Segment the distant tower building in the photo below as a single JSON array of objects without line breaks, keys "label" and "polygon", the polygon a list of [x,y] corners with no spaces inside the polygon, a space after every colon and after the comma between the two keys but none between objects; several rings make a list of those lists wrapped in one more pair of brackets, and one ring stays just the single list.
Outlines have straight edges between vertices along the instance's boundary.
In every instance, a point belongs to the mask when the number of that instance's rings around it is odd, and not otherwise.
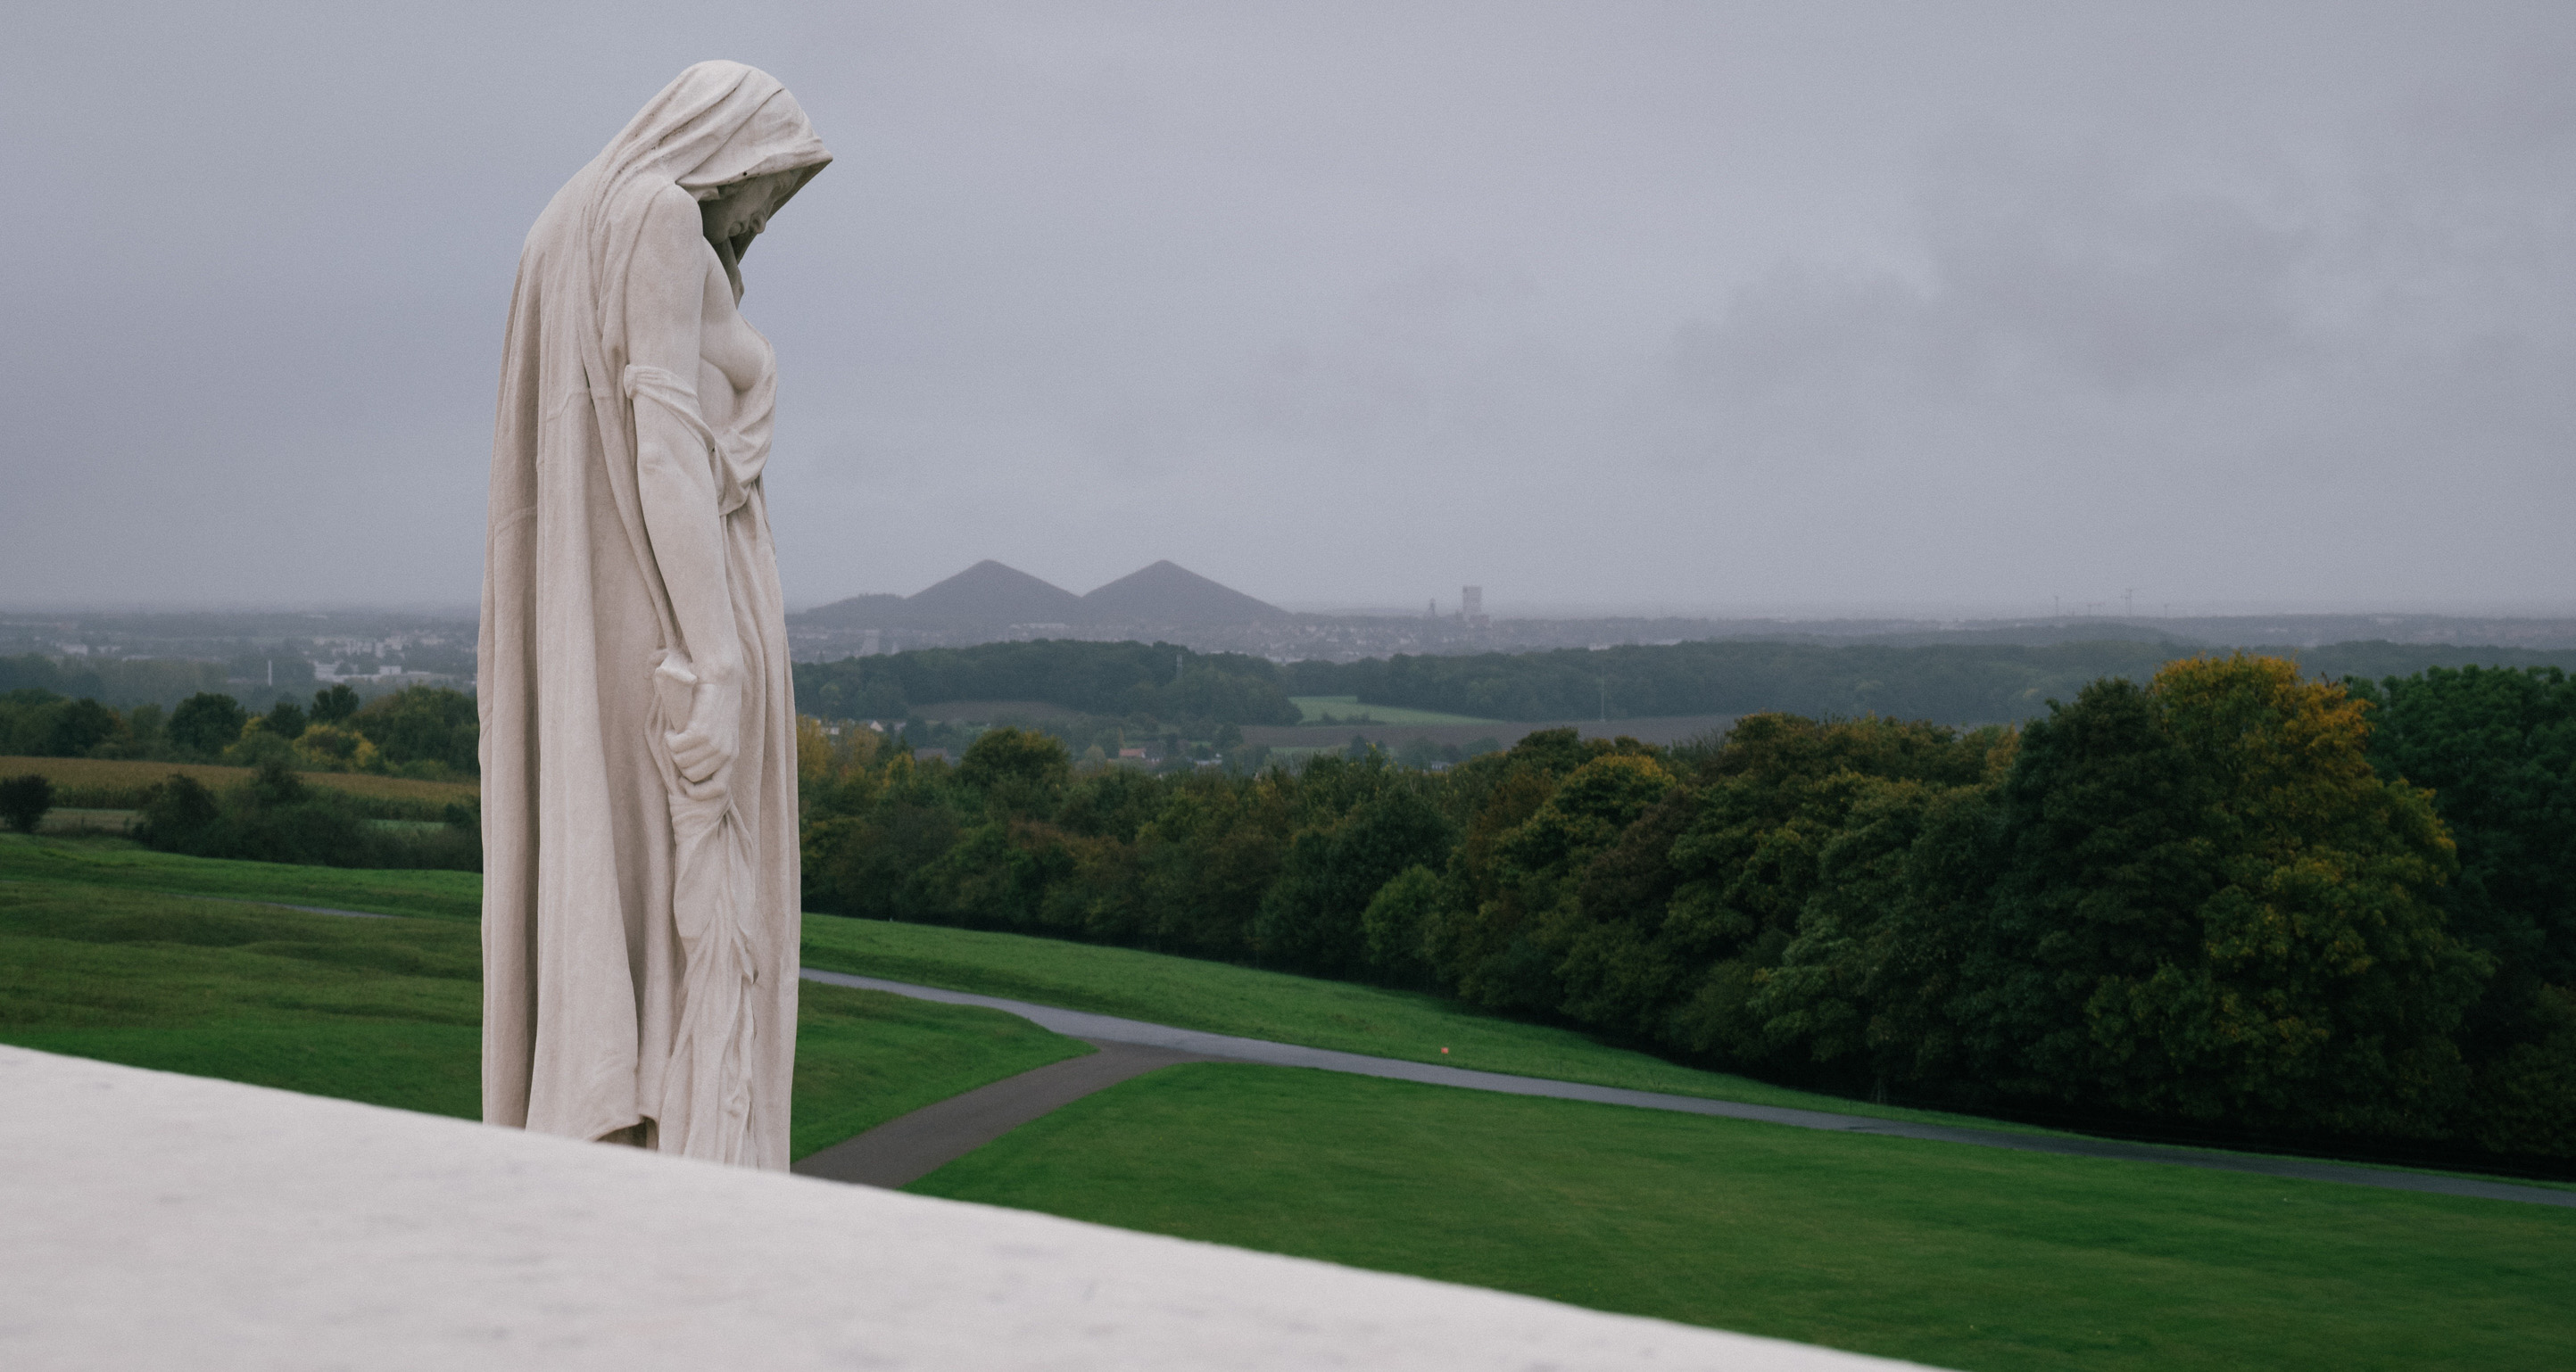
[{"label": "distant tower building", "polygon": [[1437,619],[1436,598],[1426,601],[1426,619]]},{"label": "distant tower building", "polygon": [[881,650],[881,634],[879,630],[871,629],[863,632],[862,643],[859,656],[877,656]]},{"label": "distant tower building", "polygon": [[1462,587],[1460,619],[1463,623],[1472,626],[1482,626],[1487,622],[1482,606],[1482,587],[1470,585]]}]

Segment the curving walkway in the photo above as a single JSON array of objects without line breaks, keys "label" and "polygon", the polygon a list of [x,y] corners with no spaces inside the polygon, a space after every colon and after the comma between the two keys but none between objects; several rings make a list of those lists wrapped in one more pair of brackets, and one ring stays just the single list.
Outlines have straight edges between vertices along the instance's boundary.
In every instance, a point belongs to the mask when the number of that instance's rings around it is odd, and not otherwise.
[{"label": "curving walkway", "polygon": [[1039,1067],[913,1111],[793,1163],[796,1174],[896,1190],[1068,1103],[1143,1073],[1176,1063],[1217,1060],[1203,1055],[1130,1043],[1091,1039],[1095,1053]]},{"label": "curving walkway", "polygon": [[[2576,1208],[2576,1191],[2298,1158],[2208,1151],[2079,1136],[2027,1134],[1741,1103],[1463,1069],[1202,1032],[1000,998],[806,968],[808,980],[942,1002],[1004,1010],[1057,1033],[1094,1043],[1104,1054],[1052,1064],[907,1115],[805,1159],[794,1170],[881,1186],[901,1186],[1081,1096],[1175,1061],[1232,1061],[1319,1069],[1453,1087],[1672,1111],[1832,1131],[2017,1150],[2236,1171],[2283,1178]],[[1102,1058],[1087,1074],[1065,1070]]]},{"label": "curving walkway", "polygon": [[[2228,1153],[2078,1136],[2026,1134],[1740,1103],[1471,1070],[1209,1033],[994,997],[806,968],[803,979],[935,1001],[1004,1010],[1054,1032],[1091,1043],[1102,1052],[1033,1069],[903,1116],[794,1164],[799,1174],[896,1189],[1067,1103],[1156,1068],[1186,1061],[1232,1061],[1319,1069],[1454,1087],[1743,1119],[1803,1128],[2250,1173],[2285,1178],[2575,1208],[2576,1191],[2280,1156]],[[380,913],[193,894],[192,899],[259,905],[344,917],[401,918]]]}]

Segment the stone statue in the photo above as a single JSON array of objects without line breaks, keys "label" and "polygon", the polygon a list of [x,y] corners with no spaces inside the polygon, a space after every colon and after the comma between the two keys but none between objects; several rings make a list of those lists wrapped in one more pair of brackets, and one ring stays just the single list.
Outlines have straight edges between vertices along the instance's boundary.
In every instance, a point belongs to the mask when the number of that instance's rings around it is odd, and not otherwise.
[{"label": "stone statue", "polygon": [[483,1101],[486,1121],[771,1169],[786,1169],[798,978],[799,869],[793,709],[783,606],[760,477],[770,441],[775,375],[771,345],[738,314],[742,257],[776,211],[831,159],[796,102],[773,77],[734,62],[706,62],[685,70],[553,198],[526,239],[509,316],[492,467],[479,670],[485,856]]}]

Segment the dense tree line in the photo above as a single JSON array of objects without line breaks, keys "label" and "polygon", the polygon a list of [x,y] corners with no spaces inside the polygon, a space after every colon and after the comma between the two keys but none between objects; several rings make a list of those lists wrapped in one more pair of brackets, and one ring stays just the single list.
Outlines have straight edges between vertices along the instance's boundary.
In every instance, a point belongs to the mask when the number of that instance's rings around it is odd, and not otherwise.
[{"label": "dense tree line", "polygon": [[1687,1060],[1859,1094],[2270,1137],[2413,1142],[2523,1156],[2576,1157],[2576,690],[2559,671],[2438,671],[2351,689],[2304,679],[2290,662],[2241,656],[2173,661],[2147,681],[2093,680],[2022,730],[1767,713],[1745,719],[1723,740],[1666,749],[1551,730],[1439,774],[1411,771],[1372,753],[1244,777],[1075,770],[1055,740],[1006,728],[983,734],[955,767],[918,763],[863,731],[837,742],[810,725],[801,737],[808,908],[1095,940],[1438,991],[1493,1010],[1566,1022]]},{"label": "dense tree line", "polygon": [[[2165,663],[2203,651],[2167,642],[2087,642],[2034,646],[1985,642],[1909,646],[1734,640],[1450,656],[1404,655],[1346,663],[1311,660],[1278,665],[1241,654],[1198,654],[1172,645],[1059,640],[935,649],[795,666],[799,710],[825,718],[905,720],[923,706],[950,701],[1034,700],[1109,720],[1147,719],[1203,739],[1218,725],[1295,724],[1294,695],[1349,695],[1370,703],[1517,721],[1751,713],[1778,711],[1819,717],[1873,714],[1960,724],[2020,722],[2043,714],[2048,700],[2071,699],[2087,682],[2106,677],[2141,679]],[[2576,653],[2359,641],[2303,650],[2296,657],[2311,676],[2380,678],[2463,664],[2576,666]]]},{"label": "dense tree line", "polygon": [[0,754],[205,762],[252,767],[251,777],[218,791],[177,772],[151,783],[57,787],[35,774],[7,779],[7,821],[31,832],[47,809],[58,804],[143,811],[134,835],[153,848],[199,856],[351,867],[480,869],[479,813],[471,803],[432,809],[418,801],[364,796],[304,782],[298,773],[359,771],[444,781],[477,775],[478,717],[472,697],[444,688],[414,687],[364,701],[346,684],[316,691],[309,708],[288,700],[255,715],[229,695],[199,691],[166,713],[149,702],[124,711],[30,687],[0,695]]},{"label": "dense tree line", "polygon": [[831,718],[904,720],[919,706],[958,700],[1039,701],[1088,715],[1118,718],[1137,716],[1192,726],[1296,724],[1301,716],[1281,685],[1279,669],[1265,659],[1232,653],[1203,654],[1165,644],[1041,640],[931,649],[794,666],[796,694],[801,712]]},{"label": "dense tree line", "polygon": [[2479,1072],[2476,1112],[2500,1138],[2544,1139],[2554,1130],[2563,1151],[2576,1125],[2556,1102],[2576,1093],[2576,680],[2554,670],[2486,670],[2472,667],[2354,685],[2356,694],[2376,707],[2371,756],[2381,774],[2430,788],[2434,807],[2457,846],[2459,869],[2442,894],[2450,933],[2492,966],[2456,1037]]},{"label": "dense tree line", "polygon": [[280,766],[309,771],[366,771],[442,780],[477,776],[479,721],[473,697],[452,689],[414,686],[364,701],[344,683],[316,691],[310,707],[286,700],[256,715],[227,693],[197,692],[167,711],[150,702],[119,711],[92,698],[73,699],[39,687],[0,692],[0,755],[111,758]]},{"label": "dense tree line", "polygon": [[442,824],[389,825],[371,819],[362,804],[343,791],[311,785],[283,764],[270,762],[243,781],[217,792],[183,774],[174,774],[152,791],[135,835],[153,849],[207,857],[356,868],[481,870],[481,845],[478,808],[454,805]]},{"label": "dense tree line", "polygon": [[[2143,677],[2165,663],[2205,650],[2166,643],[2091,642],[2033,646],[1989,643],[1919,646],[1720,640],[1673,644],[1449,656],[1398,655],[1349,663],[1302,661],[1283,668],[1290,695],[1355,695],[1362,702],[1523,721],[1639,717],[1780,711],[1820,717],[1875,714],[1962,724],[2019,722],[2043,714],[2048,701],[2070,699],[2087,682],[2109,676]],[[2382,677],[2465,663],[2576,667],[2576,653],[2366,642],[2303,650],[2297,658],[2310,675]]]}]

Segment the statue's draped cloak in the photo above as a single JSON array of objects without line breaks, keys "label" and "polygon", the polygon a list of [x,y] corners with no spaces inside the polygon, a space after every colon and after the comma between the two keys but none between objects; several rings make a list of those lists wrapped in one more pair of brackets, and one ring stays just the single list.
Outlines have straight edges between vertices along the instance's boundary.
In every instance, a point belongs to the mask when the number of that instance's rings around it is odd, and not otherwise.
[{"label": "statue's draped cloak", "polygon": [[[586,1139],[621,1135],[676,1152],[779,1169],[787,1167],[799,921],[793,706],[780,591],[759,475],[767,450],[771,376],[740,395],[734,420],[711,431],[695,412],[695,380],[630,366],[628,279],[648,204],[673,184],[702,199],[753,175],[817,171],[830,157],[777,81],[741,64],[710,61],[685,71],[554,197],[526,239],[509,316],[492,464],[479,671],[485,879],[483,1112],[487,1121]],[[743,729],[726,799],[711,806],[680,794],[653,688],[657,663],[687,659],[638,494],[635,406],[658,405],[709,448],[743,674]]]}]

